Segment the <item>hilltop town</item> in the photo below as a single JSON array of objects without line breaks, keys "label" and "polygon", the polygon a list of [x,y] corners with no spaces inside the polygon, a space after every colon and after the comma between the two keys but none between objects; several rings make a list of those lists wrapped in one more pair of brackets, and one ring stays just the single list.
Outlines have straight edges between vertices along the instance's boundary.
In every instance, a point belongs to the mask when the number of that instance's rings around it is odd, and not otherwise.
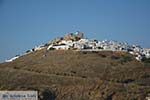
[{"label": "hilltop town", "polygon": [[43,45],[39,45],[33,48],[28,50],[24,53],[16,56],[10,59],[5,62],[0,64],[0,89],[3,90],[34,90],[38,91],[38,100],[148,100],[150,96],[150,49],[145,49],[137,45],[131,45],[126,43],[122,43],[117,41],[107,40],[96,40],[85,38],[83,33],[79,32],[74,33],[70,33],[66,34],[62,37],[56,38]]},{"label": "hilltop town", "polygon": [[[120,51],[127,52],[133,55],[134,55],[136,60],[141,61],[146,58],[146,59],[150,58],[150,51],[149,49],[145,49],[141,47],[138,45],[130,45],[127,43],[122,43],[117,41],[109,40],[94,40],[86,38],[84,38],[84,34],[81,32],[78,32],[74,33],[69,33],[64,35],[64,37],[62,37],[56,38],[52,40],[46,44],[37,46],[34,48],[26,51],[26,53],[22,55],[25,55],[32,52],[40,50],[44,48],[47,48],[47,50],[70,50],[87,51]],[[19,55],[16,56],[8,60],[6,60],[6,62],[10,62],[20,57],[19,56]]]}]

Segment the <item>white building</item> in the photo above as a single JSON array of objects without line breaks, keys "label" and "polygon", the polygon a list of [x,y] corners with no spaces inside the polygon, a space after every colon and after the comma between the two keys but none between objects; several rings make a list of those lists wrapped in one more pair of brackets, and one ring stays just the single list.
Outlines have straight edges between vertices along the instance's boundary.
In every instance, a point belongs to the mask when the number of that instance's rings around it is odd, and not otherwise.
[{"label": "white building", "polygon": [[136,58],[136,60],[141,61],[143,57],[140,55],[136,55],[138,56],[134,58]]},{"label": "white building", "polygon": [[10,59],[5,61],[6,62],[11,62],[17,59],[18,58],[20,57],[18,56],[16,56]]},{"label": "white building", "polygon": [[150,58],[150,50],[145,50],[140,47],[141,46],[135,45],[130,45],[126,43],[122,43],[115,41],[111,41],[105,40],[101,41],[93,40],[85,39],[81,39],[77,41],[68,40],[66,41],[67,40],[62,40],[62,41],[55,45],[52,45],[48,46],[47,50],[50,50],[51,48],[53,49],[60,50],[58,49],[67,50],[70,48],[74,48],[80,50],[98,50],[102,51],[103,50],[118,51],[124,51],[128,52],[133,55],[134,55],[137,60],[140,61],[144,58],[142,57]]},{"label": "white building", "polygon": [[65,40],[61,40],[63,41],[59,42],[60,45],[63,44],[70,46],[73,46],[74,44],[75,43],[71,40],[66,40],[68,41]]},{"label": "white building", "polygon": [[67,50],[71,47],[68,45],[64,45],[66,44],[62,45],[61,44],[59,45],[52,45],[48,46],[47,50],[53,49],[58,50]]}]

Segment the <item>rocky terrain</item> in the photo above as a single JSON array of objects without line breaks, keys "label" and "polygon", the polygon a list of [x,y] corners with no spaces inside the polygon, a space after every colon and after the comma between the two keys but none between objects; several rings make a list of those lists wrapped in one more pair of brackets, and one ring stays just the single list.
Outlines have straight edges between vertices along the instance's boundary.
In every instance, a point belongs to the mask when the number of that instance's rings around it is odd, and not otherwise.
[{"label": "rocky terrain", "polygon": [[57,47],[57,45],[63,40],[68,41],[72,40],[72,42],[76,41],[80,41],[83,37],[83,32],[75,35],[71,34],[67,35],[62,38],[58,38],[51,41],[47,44],[37,47],[27,51],[26,53],[11,60],[0,64],[0,90],[37,90],[39,95],[39,100],[148,100],[145,98],[150,96],[150,60],[147,58],[145,58],[141,61],[136,60],[135,55],[131,54],[128,52],[121,50],[98,50],[94,48],[82,49],[81,50],[73,48],[66,49],[60,49],[56,50],[48,46],[52,45]]}]

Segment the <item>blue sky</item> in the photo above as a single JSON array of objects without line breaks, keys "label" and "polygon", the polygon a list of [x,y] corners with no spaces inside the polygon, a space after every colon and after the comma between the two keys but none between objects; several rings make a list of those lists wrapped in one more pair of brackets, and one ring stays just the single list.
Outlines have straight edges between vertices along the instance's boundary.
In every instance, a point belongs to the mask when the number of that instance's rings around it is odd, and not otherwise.
[{"label": "blue sky", "polygon": [[16,55],[22,53],[36,45],[47,42],[55,37],[62,36],[66,33],[79,31],[83,32],[86,37],[101,40],[105,39],[116,40],[130,43],[139,44],[143,47],[150,48],[150,0],[0,0],[0,63],[6,59]]}]

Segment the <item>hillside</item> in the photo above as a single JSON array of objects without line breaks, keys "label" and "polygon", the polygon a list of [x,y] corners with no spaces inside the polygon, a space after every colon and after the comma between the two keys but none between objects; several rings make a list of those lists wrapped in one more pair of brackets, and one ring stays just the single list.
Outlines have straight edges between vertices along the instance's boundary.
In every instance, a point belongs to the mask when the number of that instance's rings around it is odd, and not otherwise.
[{"label": "hillside", "polygon": [[0,64],[0,90],[39,90],[39,100],[146,100],[146,97],[150,95],[150,63],[146,63],[137,61],[134,56],[126,52],[116,51],[85,51],[63,50],[47,50],[47,46],[44,49],[33,52],[20,57],[12,62],[8,62]]},{"label": "hillside", "polygon": [[38,91],[39,96],[39,100],[146,100],[146,97],[150,97],[150,50],[142,48],[138,45],[130,45],[127,43],[121,43],[117,41],[107,40],[93,40],[84,38],[84,34],[80,32],[76,32],[75,34],[71,33],[66,34],[62,37],[56,38],[50,41],[46,44],[37,46],[36,47],[26,51],[24,54],[18,55],[10,59],[5,61],[5,63],[0,64],[0,90],[34,90]]}]

